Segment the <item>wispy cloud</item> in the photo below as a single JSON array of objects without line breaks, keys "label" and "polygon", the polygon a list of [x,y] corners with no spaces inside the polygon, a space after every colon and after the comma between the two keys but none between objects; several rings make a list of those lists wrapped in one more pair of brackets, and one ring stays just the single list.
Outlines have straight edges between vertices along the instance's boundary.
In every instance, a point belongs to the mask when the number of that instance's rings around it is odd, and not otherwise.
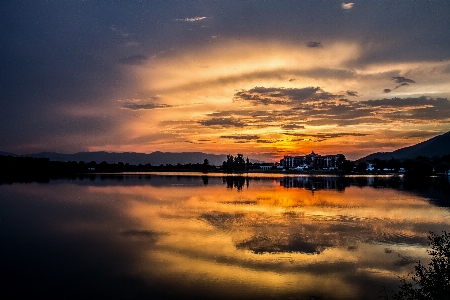
[{"label": "wispy cloud", "polygon": [[393,77],[390,79],[397,83],[399,83],[399,85],[398,85],[392,89],[385,89],[384,88],[383,93],[388,93],[392,92],[392,91],[404,86],[409,86],[407,85],[416,83],[414,80],[399,76],[395,77]]},{"label": "wispy cloud", "polygon": [[287,130],[292,130],[303,129],[306,127],[303,125],[301,125],[293,123],[288,123],[290,124],[283,124],[281,127],[282,129]]},{"label": "wispy cloud", "polygon": [[323,44],[322,46],[321,42],[310,41],[309,43],[308,41],[307,45],[306,43],[307,47],[314,48],[323,48]]},{"label": "wispy cloud", "polygon": [[351,96],[358,97],[358,92],[354,91],[349,91],[349,90],[345,92],[347,94],[345,95]]},{"label": "wispy cloud", "polygon": [[328,139],[335,138],[352,136],[355,137],[367,136],[370,134],[360,133],[355,133],[341,132],[339,133],[319,133],[315,134],[297,133],[286,133],[289,135],[300,137],[310,137],[324,139]]},{"label": "wispy cloud", "polygon": [[343,2],[341,5],[342,9],[347,10],[349,10],[353,8],[354,4],[354,3],[351,2],[347,3]]},{"label": "wispy cloud", "polygon": [[203,17],[183,18],[185,19],[175,19],[178,21],[191,22],[195,22],[203,20],[209,17],[201,16]]},{"label": "wispy cloud", "polygon": [[148,58],[147,56],[140,54],[134,54],[136,55],[131,55],[124,57],[121,60],[120,58],[120,63],[128,65],[138,65],[144,63]]},{"label": "wispy cloud", "polygon": [[215,117],[210,119],[206,120],[199,121],[198,123],[204,126],[213,126],[225,128],[226,127],[244,127],[246,124],[238,119],[236,119],[232,117]]},{"label": "wispy cloud", "polygon": [[[145,110],[160,109],[169,108],[173,106],[166,104],[158,104],[148,100],[136,99],[127,99],[125,100],[119,100],[120,103],[121,101],[121,108],[125,109],[134,110]],[[155,97],[151,100],[153,100],[157,99],[157,97]]]},{"label": "wispy cloud", "polygon": [[247,141],[260,139],[258,135],[224,135],[219,137],[229,139],[241,140],[245,140]]},{"label": "wispy cloud", "polygon": [[391,77],[393,78],[391,79],[397,83],[415,83],[415,81],[414,80],[399,76],[395,77]]}]

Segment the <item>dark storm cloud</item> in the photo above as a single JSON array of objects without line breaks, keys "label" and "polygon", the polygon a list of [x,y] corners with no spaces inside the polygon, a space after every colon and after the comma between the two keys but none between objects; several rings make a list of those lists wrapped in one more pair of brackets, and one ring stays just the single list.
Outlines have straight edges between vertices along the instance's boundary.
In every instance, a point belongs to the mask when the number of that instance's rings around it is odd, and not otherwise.
[{"label": "dark storm cloud", "polygon": [[315,48],[323,48],[323,44],[322,46],[321,42],[317,42],[311,41],[306,44],[308,46],[306,47]]},{"label": "dark storm cloud", "polygon": [[219,117],[215,117],[207,120],[203,120],[198,122],[200,124],[204,126],[214,126],[226,128],[227,127],[244,127],[246,124],[238,119],[236,119],[232,117],[227,117],[223,118]]}]

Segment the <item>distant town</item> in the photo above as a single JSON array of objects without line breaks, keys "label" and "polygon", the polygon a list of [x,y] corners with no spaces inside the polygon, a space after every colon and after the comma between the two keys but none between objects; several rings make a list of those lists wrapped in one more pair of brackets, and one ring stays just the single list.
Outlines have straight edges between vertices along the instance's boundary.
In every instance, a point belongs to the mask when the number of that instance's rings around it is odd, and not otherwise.
[{"label": "distant town", "polygon": [[351,161],[346,159],[344,154],[323,155],[311,151],[310,155],[286,156],[278,162],[270,163],[251,162],[249,158],[242,154],[228,155],[221,165],[214,165],[209,163],[208,159],[204,159],[202,163],[174,164],[161,164],[157,165],[147,164],[141,164],[135,165],[124,162],[111,163],[92,161],[88,162],[82,161],[53,161],[48,158],[42,158],[5,155],[0,155],[0,178],[3,182],[13,180],[25,180],[39,178],[47,178],[57,176],[69,176],[75,174],[101,173],[138,172],[201,172],[205,173],[213,172],[236,173],[254,173],[258,172],[275,173],[321,174],[404,174],[418,176],[424,176],[437,175],[448,176],[450,167],[450,155],[428,157],[420,156],[414,159],[396,159],[382,160],[377,158],[365,161]]}]

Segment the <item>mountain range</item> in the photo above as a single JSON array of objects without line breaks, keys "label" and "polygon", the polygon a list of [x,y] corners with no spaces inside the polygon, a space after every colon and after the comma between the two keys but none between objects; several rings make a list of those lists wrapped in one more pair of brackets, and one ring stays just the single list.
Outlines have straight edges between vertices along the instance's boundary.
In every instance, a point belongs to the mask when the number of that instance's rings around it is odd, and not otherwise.
[{"label": "mountain range", "polygon": [[392,158],[401,160],[406,159],[414,159],[419,156],[423,156],[430,157],[437,156],[450,155],[450,131],[417,144],[399,149],[391,152],[380,152],[374,153],[359,159],[356,161],[363,161],[372,160],[376,158],[383,160],[388,160]]},{"label": "mountain range", "polygon": [[[41,158],[47,158],[53,161],[80,161],[89,162],[94,161],[98,163],[105,161],[110,164],[121,162],[133,165],[146,164],[158,165],[163,164],[190,164],[203,163],[205,159],[208,159],[210,165],[222,165],[223,161],[226,161],[226,155],[209,154],[201,152],[163,152],[157,151],[149,154],[143,153],[128,152],[120,153],[100,151],[94,152],[80,152],[72,154],[66,154],[51,152],[44,152],[32,154],[20,155],[0,151],[0,155],[9,156],[7,155]],[[387,160],[393,158],[401,160],[410,158],[413,159],[419,156],[425,156],[429,157],[446,155],[450,155],[450,131],[417,144],[399,149],[391,152],[377,152],[356,160],[358,162],[376,159]],[[251,159],[252,162],[262,162],[260,161]]]},{"label": "mountain range", "polygon": [[66,154],[51,152],[44,152],[32,154],[20,155],[0,151],[0,155],[9,156],[7,155],[16,156],[43,158],[47,158],[53,161],[80,161],[89,162],[94,161],[98,163],[105,161],[109,164],[121,162],[133,165],[146,164],[157,165],[164,164],[170,164],[175,165],[179,163],[181,164],[198,163],[202,164],[206,158],[208,160],[210,165],[222,165],[223,161],[226,161],[226,155],[218,155],[199,152],[183,152],[177,153],[156,151],[149,154],[144,153],[126,152],[122,153],[106,152],[102,151],[94,152],[80,152],[72,154]]}]

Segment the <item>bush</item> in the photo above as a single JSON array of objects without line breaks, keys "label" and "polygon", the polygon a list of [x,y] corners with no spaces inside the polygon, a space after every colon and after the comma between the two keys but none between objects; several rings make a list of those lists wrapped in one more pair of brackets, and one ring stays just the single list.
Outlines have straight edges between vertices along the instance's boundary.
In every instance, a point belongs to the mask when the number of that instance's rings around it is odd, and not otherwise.
[{"label": "bush", "polygon": [[399,291],[394,295],[394,299],[450,299],[450,234],[444,231],[442,235],[438,235],[431,232],[428,238],[431,250],[427,251],[432,257],[428,266],[424,266],[419,261],[415,268],[415,273],[409,280],[403,279]]}]

